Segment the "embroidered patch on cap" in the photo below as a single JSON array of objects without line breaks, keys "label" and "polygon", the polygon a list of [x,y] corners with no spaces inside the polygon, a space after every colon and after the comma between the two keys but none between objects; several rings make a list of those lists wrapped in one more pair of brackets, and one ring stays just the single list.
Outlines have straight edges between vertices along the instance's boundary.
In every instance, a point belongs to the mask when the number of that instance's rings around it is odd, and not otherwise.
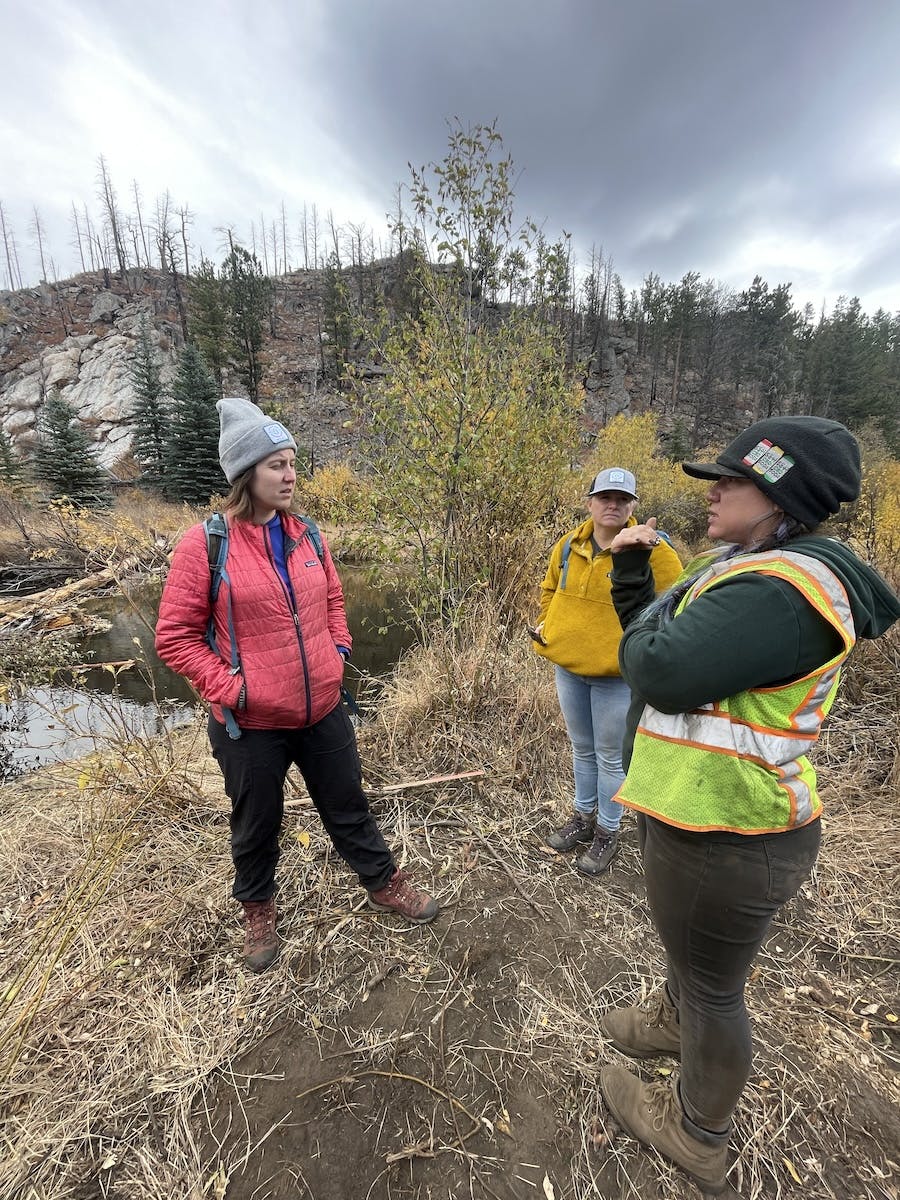
[{"label": "embroidered patch on cap", "polygon": [[264,426],[264,431],[274,445],[289,440],[290,436],[287,432],[284,427],[276,423]]},{"label": "embroidered patch on cap", "polygon": [[623,471],[613,469],[608,471],[608,479],[610,483],[625,483],[625,475]]},{"label": "embroidered patch on cap", "polygon": [[769,482],[778,482],[795,464],[795,460],[786,454],[784,450],[767,439],[763,439],[743,457],[742,461]]}]

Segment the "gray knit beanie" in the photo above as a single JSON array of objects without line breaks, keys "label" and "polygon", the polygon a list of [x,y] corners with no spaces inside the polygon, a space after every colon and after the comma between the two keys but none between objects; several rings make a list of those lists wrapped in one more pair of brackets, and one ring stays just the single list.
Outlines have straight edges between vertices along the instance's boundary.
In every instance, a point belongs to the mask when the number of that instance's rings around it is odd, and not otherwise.
[{"label": "gray knit beanie", "polygon": [[296,442],[284,426],[265,414],[261,409],[250,401],[239,397],[225,397],[216,402],[220,420],[219,458],[222,469],[230,485],[246,470],[279,449],[290,448],[296,450]]},{"label": "gray knit beanie", "polygon": [[856,440],[846,427],[839,422],[814,416],[786,416],[760,420],[736,437],[718,456],[714,463],[681,463],[685,473],[696,478],[715,479],[726,475],[750,478],[757,487],[786,513],[812,528],[837,512],[843,503],[855,500],[859,496],[861,484],[860,450]]}]

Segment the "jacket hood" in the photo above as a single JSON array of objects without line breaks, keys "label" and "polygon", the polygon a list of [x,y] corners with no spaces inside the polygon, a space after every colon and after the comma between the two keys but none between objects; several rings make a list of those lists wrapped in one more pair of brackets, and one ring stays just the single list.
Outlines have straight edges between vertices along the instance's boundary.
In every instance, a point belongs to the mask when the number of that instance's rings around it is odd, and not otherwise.
[{"label": "jacket hood", "polygon": [[900,601],[889,585],[878,572],[860,559],[844,544],[836,540],[820,536],[811,535],[794,539],[785,548],[814,558],[828,566],[841,581],[847,592],[858,637],[873,639],[885,633],[900,616]]}]

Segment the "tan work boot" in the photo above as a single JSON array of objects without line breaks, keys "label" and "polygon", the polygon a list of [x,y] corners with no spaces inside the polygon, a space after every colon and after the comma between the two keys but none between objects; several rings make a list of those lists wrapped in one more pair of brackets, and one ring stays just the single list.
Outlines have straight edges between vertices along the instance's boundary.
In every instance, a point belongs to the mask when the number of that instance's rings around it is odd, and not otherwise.
[{"label": "tan work boot", "polygon": [[244,964],[253,972],[259,973],[265,970],[274,962],[279,950],[279,939],[275,929],[276,921],[276,910],[274,897],[264,901],[252,902],[243,902],[245,937],[243,949]]},{"label": "tan work boot", "polygon": [[644,1144],[653,1148],[680,1167],[704,1191],[718,1196],[726,1187],[727,1141],[714,1145],[703,1142],[688,1133],[683,1124],[684,1111],[677,1091],[677,1078],[673,1076],[671,1082],[661,1081],[646,1085],[623,1067],[607,1066],[600,1071],[600,1084],[605,1103],[619,1125]]},{"label": "tan work boot", "polygon": [[680,1031],[677,1011],[670,1001],[665,983],[649,995],[640,1005],[610,1010],[603,1015],[600,1022],[601,1028],[617,1050],[626,1055],[641,1059],[663,1054],[680,1057]]},{"label": "tan work boot", "polygon": [[439,911],[439,905],[429,894],[413,886],[408,872],[396,868],[393,875],[383,888],[368,893],[368,904],[377,911],[394,912],[417,924],[423,924],[432,921]]}]

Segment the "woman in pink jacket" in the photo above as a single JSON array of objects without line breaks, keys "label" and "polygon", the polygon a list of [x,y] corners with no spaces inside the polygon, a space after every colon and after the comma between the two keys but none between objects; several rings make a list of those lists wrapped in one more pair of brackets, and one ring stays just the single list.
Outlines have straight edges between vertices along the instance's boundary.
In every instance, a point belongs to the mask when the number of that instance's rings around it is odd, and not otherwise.
[{"label": "woman in pink jacket", "polygon": [[296,480],[294,439],[289,432],[248,400],[228,397],[217,402],[220,419],[219,458],[231,488],[225,503],[229,550],[215,602],[210,597],[211,574],[204,525],[191,526],[176,548],[161,602],[155,640],[159,657],[186,677],[211,705],[208,733],[231,803],[231,847],[235,871],[233,895],[244,906],[244,961],[252,971],[264,971],[277,957],[275,877],[283,812],[283,786],[290,763],[296,764],[336,851],[358,875],[373,908],[397,913],[418,924],[433,920],[439,907],[433,898],[413,886],[407,873],[398,869],[369,809],[352,725],[341,703],[342,668],[352,649],[341,585],[326,543],[317,546],[304,522],[290,510]]}]

